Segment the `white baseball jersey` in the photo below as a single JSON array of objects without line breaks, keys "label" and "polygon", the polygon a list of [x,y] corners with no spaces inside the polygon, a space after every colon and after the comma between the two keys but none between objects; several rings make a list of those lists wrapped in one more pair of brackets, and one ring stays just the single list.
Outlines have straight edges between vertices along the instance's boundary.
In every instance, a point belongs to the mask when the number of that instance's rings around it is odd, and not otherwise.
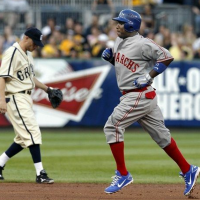
[{"label": "white baseball jersey", "polygon": [[19,91],[30,90],[34,88],[35,86],[33,79],[34,74],[33,69],[33,59],[31,55],[32,54],[27,53],[27,54],[22,50],[18,43],[15,43],[14,45],[7,49],[8,50],[4,53],[0,69],[0,77],[4,77],[8,78],[6,81],[6,85],[5,92],[13,94],[19,92]]},{"label": "white baseball jersey", "polygon": [[35,86],[33,79],[34,74],[33,69],[33,60],[32,56],[28,52],[27,54],[23,51],[18,43],[16,43],[8,49],[3,56],[2,63],[0,69],[0,77],[6,78],[5,81],[6,84],[5,89],[6,99],[10,101],[7,102],[7,115],[9,119],[13,126],[16,136],[14,139],[15,142],[25,148],[35,144],[42,144],[41,133],[39,127],[37,123],[33,109],[32,110],[33,102],[30,93],[20,93],[21,91],[25,91],[32,90]]},{"label": "white baseball jersey", "polygon": [[115,58],[115,68],[118,86],[120,90],[120,91],[124,91],[133,89],[137,88],[133,85],[133,81],[141,76],[143,76],[150,72],[154,66],[156,62],[160,62],[171,59],[172,57],[168,50],[158,45],[153,41],[138,34],[132,37],[130,37],[123,39],[117,37],[113,50]]}]

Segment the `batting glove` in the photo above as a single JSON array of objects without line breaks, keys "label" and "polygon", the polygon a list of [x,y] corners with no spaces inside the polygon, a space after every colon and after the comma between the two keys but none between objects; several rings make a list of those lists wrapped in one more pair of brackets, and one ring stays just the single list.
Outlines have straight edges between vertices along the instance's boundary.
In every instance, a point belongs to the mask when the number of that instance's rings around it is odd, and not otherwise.
[{"label": "batting glove", "polygon": [[101,57],[103,57],[101,58],[107,61],[112,62],[113,58],[113,56],[112,49],[110,48],[106,48],[103,52]]},{"label": "batting glove", "polygon": [[142,76],[133,81],[134,86],[136,86],[138,88],[142,88],[152,84],[153,82],[153,78],[150,78],[152,77],[148,74],[144,75],[146,76]]}]

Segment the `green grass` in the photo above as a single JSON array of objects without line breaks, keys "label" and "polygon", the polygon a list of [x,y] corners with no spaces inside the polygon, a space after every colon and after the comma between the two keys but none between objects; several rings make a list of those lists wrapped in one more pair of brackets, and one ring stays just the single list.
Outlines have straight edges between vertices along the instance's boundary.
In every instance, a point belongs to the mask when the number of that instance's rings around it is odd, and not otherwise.
[{"label": "green grass", "polygon": [[[42,157],[43,164],[50,177],[54,178],[56,182],[92,182],[101,183],[110,182],[116,166],[110,151],[109,145],[106,144],[105,137],[102,130],[85,130],[77,129],[55,130],[42,130],[43,144],[41,147]],[[136,183],[178,183],[183,181],[178,177],[179,169],[175,163],[165,154],[163,150],[158,147],[148,134],[144,133],[142,129],[130,129],[125,134],[125,146],[126,164],[128,169],[132,174]],[[30,154],[28,149],[25,149],[8,162],[3,172],[7,182],[35,182],[35,171]],[[176,141],[180,149],[188,161],[193,164],[200,166],[200,131],[191,131],[173,131],[172,134]],[[13,140],[14,134],[13,130],[0,130],[0,154],[7,149]]]}]

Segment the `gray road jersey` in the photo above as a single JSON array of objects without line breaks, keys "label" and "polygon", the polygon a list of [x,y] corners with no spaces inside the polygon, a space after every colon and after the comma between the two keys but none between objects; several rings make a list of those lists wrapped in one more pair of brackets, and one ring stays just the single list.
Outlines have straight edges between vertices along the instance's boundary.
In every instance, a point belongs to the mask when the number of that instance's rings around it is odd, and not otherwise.
[{"label": "gray road jersey", "polygon": [[120,90],[120,91],[124,91],[129,90],[136,88],[133,84],[133,80],[150,72],[155,64],[156,62],[160,62],[171,59],[172,57],[168,50],[158,45],[153,41],[138,34],[138,35],[124,39],[117,37],[115,44],[113,49],[115,58],[115,68],[118,86]]}]

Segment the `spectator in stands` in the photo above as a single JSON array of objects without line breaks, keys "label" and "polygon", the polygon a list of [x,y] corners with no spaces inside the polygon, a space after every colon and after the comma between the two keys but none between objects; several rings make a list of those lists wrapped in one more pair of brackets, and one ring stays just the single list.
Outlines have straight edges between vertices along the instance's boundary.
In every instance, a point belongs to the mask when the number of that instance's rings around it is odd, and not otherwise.
[{"label": "spectator in stands", "polygon": [[59,49],[61,52],[61,56],[64,57],[70,57],[70,50],[73,48],[74,44],[73,39],[73,35],[70,34],[66,35],[66,36],[61,43],[59,47]]},{"label": "spectator in stands", "polygon": [[100,33],[99,29],[95,27],[92,27],[91,32],[92,33],[87,36],[87,41],[91,48],[94,44],[96,44],[98,40],[98,37]]},{"label": "spectator in stands", "polygon": [[73,38],[74,45],[73,46],[73,50],[77,52],[77,58],[82,57],[82,54],[84,50],[84,41],[82,40],[84,40],[82,36],[78,34],[74,35]]},{"label": "spectator in stands", "polygon": [[18,23],[22,20],[22,24],[25,24],[25,26],[32,24],[33,24],[32,10],[31,9],[27,1],[25,0],[4,0],[4,8],[5,14],[4,19],[4,23],[8,25],[13,29],[15,28]]},{"label": "spectator in stands", "polygon": [[139,6],[143,5],[143,0],[132,0],[132,5],[135,6]]},{"label": "spectator in stands", "polygon": [[163,46],[164,42],[162,35],[158,34],[157,33],[154,37],[154,39],[153,39],[156,43],[157,44],[160,46]]},{"label": "spectator in stands", "polygon": [[169,49],[171,46],[171,37],[170,30],[164,26],[162,24],[159,28],[158,33],[155,34],[155,42],[156,42],[160,45],[166,48],[167,49]]},{"label": "spectator in stands", "polygon": [[41,58],[42,56],[41,52],[41,48],[38,48],[36,49],[32,52],[31,53],[32,57],[35,58]]},{"label": "spectator in stands", "polygon": [[193,58],[193,53],[191,48],[186,45],[184,38],[181,34],[171,34],[173,35],[172,38],[173,42],[172,40],[172,47],[170,47],[169,51],[174,58],[175,61],[188,60],[192,60]]},{"label": "spectator in stands", "polygon": [[143,0],[131,0],[133,1],[127,0],[122,0],[123,5],[128,6],[131,4],[134,8],[134,6],[139,6],[143,5]]},{"label": "spectator in stands", "polygon": [[64,34],[59,30],[54,30],[54,33],[53,31],[52,35],[55,39],[56,45],[59,46],[64,39],[65,38],[65,34]]},{"label": "spectator in stands", "polygon": [[154,32],[153,31],[149,31],[146,37],[152,40],[154,40],[155,36]]},{"label": "spectator in stands", "polygon": [[73,36],[73,46],[70,48],[68,57],[71,58],[87,59],[91,58],[91,56],[88,46],[85,46],[85,43],[83,43],[83,39],[82,36],[77,34]]},{"label": "spectator in stands", "polygon": [[152,31],[154,30],[155,22],[155,16],[153,12],[153,6],[150,4],[145,4],[144,7],[144,9],[142,13],[141,12],[142,19],[145,23],[147,28],[150,30],[148,31]]},{"label": "spectator in stands", "polygon": [[194,41],[192,45],[194,57],[196,59],[200,59],[200,33],[198,34],[197,35],[198,38]]},{"label": "spectator in stands", "polygon": [[87,40],[84,34],[83,27],[84,26],[80,23],[76,23],[74,27],[74,36],[75,42],[74,40],[75,45],[74,47],[76,50],[76,45],[78,41],[78,46],[80,47],[81,45],[82,49],[82,52],[80,53],[80,51],[78,51],[79,53],[79,57],[81,56],[80,54],[84,53],[83,52],[83,51],[88,50],[89,50],[89,45]]},{"label": "spectator in stands", "polygon": [[43,35],[43,42],[44,44],[48,42],[49,38],[53,33],[55,30],[60,30],[60,28],[57,24],[56,26],[56,20],[53,18],[51,17],[47,19],[47,25],[44,26],[41,31]]},{"label": "spectator in stands", "polygon": [[62,27],[61,32],[67,35],[70,34],[70,35],[74,35],[74,27],[75,23],[73,19],[71,18],[66,18],[65,25],[66,26]]},{"label": "spectator in stands", "polygon": [[192,45],[196,39],[196,35],[193,30],[193,26],[189,24],[185,24],[183,27],[182,33],[185,40],[186,44],[192,46]]},{"label": "spectator in stands", "polygon": [[113,0],[93,0],[92,7],[92,9],[93,13],[98,15],[99,17],[99,25],[103,26],[106,22],[114,16],[115,12],[114,5],[112,1]]},{"label": "spectator in stands", "polygon": [[84,51],[83,52],[79,58],[82,59],[86,59],[84,60],[88,59],[87,60],[91,59],[91,55],[90,51],[86,50]]},{"label": "spectator in stands", "polygon": [[130,5],[130,1],[131,2],[133,7],[136,6],[141,6],[147,4],[162,4],[163,2],[163,0],[132,0],[132,2],[130,0],[122,0],[124,6],[125,5],[129,6]]},{"label": "spectator in stands", "polygon": [[102,28],[99,24],[99,16],[94,14],[92,16],[90,25],[85,29],[85,34],[86,38],[87,36],[92,34],[92,28],[94,27],[100,30],[101,32],[102,30]]},{"label": "spectator in stands", "polygon": [[163,42],[163,47],[169,50],[169,49],[171,46],[171,34],[169,29],[167,28],[165,28],[165,32],[163,34],[164,37]]},{"label": "spectator in stands", "polygon": [[114,46],[114,41],[112,40],[108,40],[106,44],[107,48],[113,48]]},{"label": "spectator in stands", "polygon": [[[83,25],[81,23],[77,22],[76,24],[75,22],[74,29],[74,35],[81,35],[79,36],[84,37]],[[83,39],[84,39],[84,38],[83,37]]]},{"label": "spectator in stands", "polygon": [[146,37],[149,31],[147,27],[146,28],[146,23],[143,21],[142,20],[139,32],[143,37]]},{"label": "spectator in stands", "polygon": [[[97,57],[100,50],[101,43],[105,43],[105,41],[99,41],[99,36],[104,33],[108,36],[107,43],[112,44],[112,40],[116,38],[116,30],[114,22],[111,18],[105,23],[103,27],[99,25],[99,15],[94,14],[91,19],[91,24],[83,31],[83,24],[75,22],[72,18],[67,18],[65,26],[60,30],[60,27],[56,25],[54,18],[49,18],[46,26],[42,29],[44,37],[46,36],[46,44],[49,44],[43,50],[43,54],[39,51],[34,51],[34,57],[50,57],[51,53],[53,57],[57,57],[57,54],[54,55],[53,48],[57,49],[58,52],[62,52],[60,56],[69,58],[74,57],[83,59],[87,59],[91,57]],[[192,25],[184,25],[183,27],[182,34],[174,33],[171,34],[169,30],[166,26],[157,24],[156,30],[158,31],[154,34],[155,25],[154,24],[155,20],[162,21],[158,18],[154,19],[154,15],[152,10],[150,7],[149,2],[152,3],[156,3],[156,1],[141,0],[141,5],[148,4],[144,6],[143,19],[140,29],[140,34],[151,39],[152,39],[162,46],[163,46],[173,52],[172,53],[177,61],[182,59],[186,60],[191,59],[195,54],[195,58],[199,57],[199,50],[196,46],[192,48],[192,44],[197,42],[195,40],[196,38],[193,29]],[[12,34],[12,31],[9,26],[4,28],[4,35],[0,36],[0,55],[8,47],[14,43],[17,37]],[[100,5],[108,4],[109,0],[107,1],[98,1],[94,1]],[[183,38],[185,39],[179,39],[177,43],[177,37]],[[54,41],[52,46],[52,37]],[[200,0],[193,2],[200,2]]]},{"label": "spectator in stands", "polygon": [[195,16],[195,29],[196,33],[199,33],[200,31],[200,0],[193,0],[192,3],[193,1],[193,5],[192,10]]},{"label": "spectator in stands", "polygon": [[5,26],[4,29],[3,37],[2,52],[3,52],[9,48],[11,46],[18,40],[17,36],[13,35],[13,32],[10,26]]},{"label": "spectator in stands", "polygon": [[44,45],[44,47],[42,49],[41,54],[43,58],[55,58],[60,57],[60,53],[57,46],[55,37],[52,34],[49,39],[49,43]]},{"label": "spectator in stands", "polygon": [[108,35],[109,39],[114,40],[115,40],[116,36],[117,38],[116,26],[116,22],[111,19],[110,19],[107,24],[105,28],[104,27],[104,32]]},{"label": "spectator in stands", "polygon": [[98,41],[92,48],[92,56],[94,57],[98,57],[100,58],[102,54],[102,53],[105,49],[106,47],[107,49],[107,43],[109,38],[108,37],[106,34],[100,34],[98,37]]},{"label": "spectator in stands", "polygon": [[69,58],[73,59],[77,59],[79,57],[78,52],[76,49],[72,48],[71,47],[69,54]]}]

